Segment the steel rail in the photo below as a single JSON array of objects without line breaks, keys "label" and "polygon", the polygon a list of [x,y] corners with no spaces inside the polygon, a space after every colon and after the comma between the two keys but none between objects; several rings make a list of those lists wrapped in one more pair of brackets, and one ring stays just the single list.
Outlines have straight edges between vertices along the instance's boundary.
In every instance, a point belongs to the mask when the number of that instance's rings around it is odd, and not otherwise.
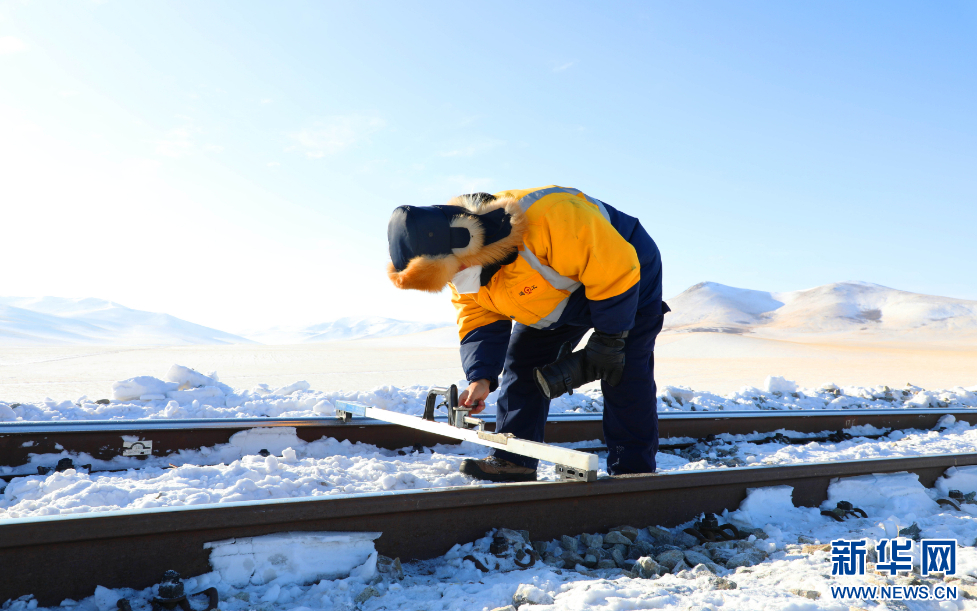
[{"label": "steel rail", "polygon": [[378,552],[407,561],[440,556],[456,543],[471,541],[500,526],[529,531],[533,539],[549,540],[564,534],[599,532],[620,524],[675,526],[705,513],[737,508],[751,488],[775,485],[792,485],[794,505],[817,507],[825,500],[832,479],[879,473],[912,472],[928,487],[951,466],[977,465],[977,453],[681,472],[602,479],[590,484],[545,482],[236,503],[21,519],[0,522],[0,601],[34,593],[42,606],[56,605],[64,599],[91,596],[96,586],[143,588],[153,585],[168,568],[190,576],[210,572],[206,542],[292,531],[384,532],[377,542]]},{"label": "steel rail", "polygon": [[[29,463],[31,454],[69,453],[87,453],[96,459],[109,460],[122,454],[122,435],[153,440],[153,455],[163,456],[179,451],[227,443],[235,433],[255,428],[293,427],[300,439],[311,442],[326,437],[365,443],[388,449],[458,443],[456,439],[356,417],[348,425],[333,416],[316,418],[228,418],[208,419],[0,422],[0,465],[13,467]],[[932,429],[945,414],[977,425],[977,409],[928,408],[873,410],[863,409],[841,410],[667,412],[659,413],[659,433],[662,438],[702,438],[712,434],[728,433],[733,434],[769,433],[782,429],[803,433],[844,430],[859,425],[901,429]],[[603,441],[601,414],[556,414],[549,417],[545,433],[545,443],[563,443],[598,440]],[[494,416],[486,416],[486,430],[495,431]]]}]

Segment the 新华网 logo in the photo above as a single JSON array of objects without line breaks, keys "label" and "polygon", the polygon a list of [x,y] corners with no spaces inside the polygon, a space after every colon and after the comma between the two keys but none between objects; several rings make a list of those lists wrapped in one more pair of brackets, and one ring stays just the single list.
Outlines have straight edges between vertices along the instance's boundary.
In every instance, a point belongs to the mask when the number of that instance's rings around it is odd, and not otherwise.
[{"label": "\u65b0\u534e\u7f51 logo", "polygon": [[[956,600],[958,596],[957,586],[939,584],[932,586],[924,585],[846,586],[831,586],[832,598],[852,598],[864,600]],[[947,576],[956,574],[956,553],[957,541],[953,539],[925,539],[920,542],[919,573],[923,576],[938,575]],[[892,538],[876,540],[877,561],[874,567],[875,572],[894,576],[901,572],[908,572],[914,570],[913,540]],[[832,575],[839,576],[866,575],[867,540],[849,540],[839,539],[831,542]]]}]

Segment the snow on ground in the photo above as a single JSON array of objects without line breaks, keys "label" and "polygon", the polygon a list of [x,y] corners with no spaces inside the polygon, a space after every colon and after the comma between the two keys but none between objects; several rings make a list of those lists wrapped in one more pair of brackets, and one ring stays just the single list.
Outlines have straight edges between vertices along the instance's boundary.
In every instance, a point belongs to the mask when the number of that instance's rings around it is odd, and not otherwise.
[{"label": "snow on ground", "polygon": [[[793,508],[787,486],[755,491],[740,508],[725,517],[743,527],[763,528],[760,539],[735,544],[735,549],[676,545],[683,560],[671,574],[667,563],[675,554],[654,529],[641,535],[656,557],[629,571],[566,566],[559,542],[542,542],[539,553],[550,563],[519,570],[511,559],[491,560],[492,536],[458,546],[442,558],[406,565],[401,579],[388,567],[377,575],[368,561],[347,577],[315,579],[293,572],[265,583],[246,585],[216,571],[187,581],[188,592],[216,586],[225,610],[352,609],[491,609],[529,598],[534,610],[679,608],[684,609],[961,609],[972,601],[875,603],[832,599],[831,585],[936,584],[935,578],[908,576],[832,577],[830,556],[823,545],[837,538],[882,538],[916,523],[925,537],[956,537],[965,547],[958,549],[958,585],[977,596],[976,506],[964,504],[962,513],[942,508],[933,501],[950,490],[977,491],[977,468],[950,469],[932,491],[922,488],[915,476],[898,473],[833,482],[825,508],[847,499],[868,512],[869,518],[836,523],[810,508]],[[127,458],[99,461],[85,455],[69,455],[77,465],[90,463],[95,470],[120,469],[114,473],[90,474],[83,469],[14,478],[0,490],[0,520],[129,509],[478,485],[457,471],[463,458],[486,456],[486,447],[463,444],[397,452],[328,438],[309,443],[298,439],[293,428],[251,429],[235,435],[228,444],[146,459]],[[240,391],[187,367],[173,366],[162,380],[147,375],[114,384],[114,400],[105,405],[86,400],[15,405],[0,403],[0,420],[82,420],[89,419],[332,415],[334,399],[343,398],[415,415],[421,413],[427,387],[384,387],[365,392],[319,392],[300,381],[275,390],[264,385]],[[757,435],[719,435],[717,441],[657,455],[660,472],[932,454],[972,452],[977,445],[977,428],[946,416],[934,431],[894,431],[875,441],[860,437],[837,443],[817,441],[803,445],[760,444]],[[930,391],[914,387],[898,390],[860,387],[801,389],[788,380],[771,376],[762,389],[746,388],[726,396],[676,387],[663,388],[658,401],[660,411],[865,408],[977,407],[977,388]],[[92,598],[66,604],[81,611],[112,611],[119,596],[131,597],[139,610],[153,593],[100,589]],[[553,412],[601,412],[600,391],[592,390],[555,400]],[[34,471],[38,465],[51,466],[68,453],[34,456],[28,466],[0,467],[0,475]],[[37,606],[29,598],[0,605],[4,611],[26,611]],[[868,426],[851,430],[854,435],[877,435],[885,432]],[[751,561],[734,569],[733,552],[745,554]],[[540,479],[554,480],[552,465],[542,464]],[[493,570],[481,572],[467,556],[477,557]],[[601,456],[601,475],[606,475],[605,456]],[[673,529],[675,544],[683,538]]]},{"label": "snow on ground", "polygon": [[[76,465],[91,464],[93,469],[126,469],[114,473],[90,474],[81,469],[13,479],[0,493],[0,520],[34,516],[105,511],[127,507],[133,509],[297,497],[313,497],[368,492],[470,485],[473,480],[457,471],[464,456],[486,456],[488,450],[482,446],[440,446],[406,454],[369,445],[326,438],[309,443],[297,438],[294,427],[243,431],[234,435],[230,443],[144,460],[118,457],[110,461],[93,460],[88,455],[72,456]],[[36,471],[36,465],[56,464],[60,455],[34,456],[30,465],[13,468],[0,466],[0,475]],[[269,456],[259,454],[260,450],[268,450]]]},{"label": "snow on ground", "polygon": [[[216,373],[203,374],[183,365],[173,365],[162,379],[151,376],[140,376],[113,383],[110,400],[99,401],[85,396],[74,401],[48,399],[42,402],[24,403],[0,402],[0,421],[90,420],[160,418],[317,417],[334,415],[336,399],[356,401],[380,408],[416,415],[422,414],[428,388],[423,386],[382,386],[369,391],[318,391],[302,380],[276,389],[261,383],[250,389],[234,389],[220,381]],[[921,408],[934,407],[977,408],[977,387],[930,390],[908,385],[904,388],[823,385],[818,388],[798,388],[794,382],[770,375],[762,388],[748,387],[725,395],[675,386],[665,386],[658,391],[658,412],[681,411],[732,411],[881,408]],[[603,398],[599,389],[592,385],[551,402],[550,413],[597,413],[603,411]],[[489,413],[494,411],[498,393],[494,392],[486,402]],[[459,379],[458,384],[462,390],[467,382]]]},{"label": "snow on ground", "polygon": [[[240,431],[226,444],[142,460],[132,457],[117,457],[108,462],[66,452],[33,456],[30,464],[16,467],[0,466],[0,475],[36,472],[36,466],[55,466],[60,458],[70,457],[77,466],[91,464],[93,470],[119,470],[106,473],[90,473],[84,468],[14,478],[0,490],[0,521],[38,516],[274,499],[478,485],[477,481],[457,471],[464,458],[488,456],[489,448],[473,444],[441,445],[419,451],[408,448],[398,451],[381,449],[371,445],[325,438],[309,443],[298,438],[293,427]],[[658,472],[732,468],[739,465],[758,466],[973,452],[977,445],[977,427],[946,416],[935,431],[895,431],[876,441],[860,437],[838,443],[814,442],[804,445],[757,444],[746,439],[760,437],[723,435],[715,442],[673,452],[658,452]],[[540,463],[539,480],[556,480],[552,464]],[[599,454],[599,476],[607,476],[606,453]],[[853,430],[863,435],[884,432],[868,426]],[[567,445],[574,447],[599,445],[597,440]]]},{"label": "snow on ground", "polygon": [[[750,611],[767,608],[795,611],[868,609],[949,610],[973,608],[977,590],[977,506],[965,505],[963,511],[943,509],[933,501],[938,492],[925,489],[913,474],[887,474],[839,480],[831,483],[826,509],[841,497],[865,508],[869,516],[838,522],[821,515],[818,508],[793,507],[790,486],[753,489],[738,510],[724,513],[724,519],[752,533],[748,540],[700,545],[680,530],[630,525],[604,535],[567,533],[561,540],[533,541],[532,534],[499,528],[476,541],[458,544],[442,557],[403,565],[368,553],[363,544],[376,534],[349,535],[344,543],[327,533],[320,537],[334,548],[328,566],[333,574],[310,575],[309,562],[303,570],[282,570],[297,554],[293,538],[273,535],[262,542],[265,557],[281,548],[280,560],[271,574],[255,571],[251,578],[228,570],[227,554],[212,556],[213,572],[189,578],[184,585],[190,594],[214,586],[220,595],[220,608],[226,611],[312,609],[332,611],[513,609],[513,604],[525,611],[671,609]],[[917,526],[921,538],[956,538],[956,575],[920,575],[920,544],[913,545],[913,570],[892,575],[877,570],[876,540],[896,537],[901,529]],[[931,594],[946,586],[957,587],[956,600],[884,601],[844,598],[838,587],[888,586],[921,587]],[[120,597],[128,598],[135,609],[147,608],[156,591],[98,588],[94,595],[81,601],[64,601],[60,607],[84,611],[113,611]],[[834,575],[830,541],[841,539],[869,541],[865,575]],[[951,469],[936,488],[960,481],[977,484],[977,468]],[[600,568],[588,568],[577,561],[585,546],[588,552],[615,558]],[[4,604],[4,611],[30,611],[37,603],[27,596]],[[542,557],[528,568],[516,567],[515,559],[533,547]],[[345,567],[340,577],[334,573],[339,564]]]},{"label": "snow on ground", "polygon": [[[880,459],[925,455],[974,453],[977,449],[977,428],[948,415],[940,420],[936,430],[893,430],[889,432],[869,425],[857,426],[848,431],[855,438],[837,443],[816,441],[801,445],[784,445],[776,443],[753,443],[777,433],[744,435],[718,434],[716,442],[676,451],[674,456],[659,452],[660,470],[692,470],[718,467],[783,465],[801,463]],[[817,434],[800,434],[782,430],[781,433],[793,438],[813,437]],[[885,434],[879,439],[873,441],[860,436]],[[680,440],[662,440],[666,442],[694,441],[684,439]],[[676,459],[689,462],[676,464]]]}]

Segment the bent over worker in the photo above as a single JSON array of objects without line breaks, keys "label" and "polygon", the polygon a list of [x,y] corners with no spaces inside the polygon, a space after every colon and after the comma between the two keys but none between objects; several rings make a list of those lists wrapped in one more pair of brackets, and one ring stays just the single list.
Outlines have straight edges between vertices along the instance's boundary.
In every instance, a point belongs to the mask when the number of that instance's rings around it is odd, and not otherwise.
[{"label": "bent over worker", "polygon": [[[575,189],[552,186],[542,188],[462,195],[441,206],[399,206],[388,223],[389,277],[398,288],[439,292],[449,284],[458,316],[461,358],[469,385],[460,395],[460,402],[477,414],[484,409],[486,397],[500,385],[496,431],[541,443],[550,403],[534,381],[533,370],[555,361],[564,342],[575,346],[591,328],[595,330],[586,344],[584,363],[600,381],[604,399],[603,426],[608,452],[608,470],[611,475],[655,472],[658,443],[657,403],[654,376],[654,345],[668,307],[662,300],[662,269],[659,249],[637,219]],[[489,459],[463,461],[461,472],[494,482],[535,481],[537,460],[499,450]]]}]

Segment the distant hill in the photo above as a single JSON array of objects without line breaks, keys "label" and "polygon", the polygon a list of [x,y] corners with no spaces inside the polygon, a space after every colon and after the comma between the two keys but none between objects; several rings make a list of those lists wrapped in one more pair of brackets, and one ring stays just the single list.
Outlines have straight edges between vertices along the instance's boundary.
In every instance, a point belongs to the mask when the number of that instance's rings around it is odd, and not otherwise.
[{"label": "distant hill", "polygon": [[165,314],[131,309],[113,302],[93,298],[77,299],[50,297],[27,298],[21,297],[0,297],[0,345],[79,344],[146,345],[220,344],[254,343],[248,339],[196,324]]},{"label": "distant hill", "polygon": [[899,334],[925,333],[950,338],[977,334],[977,302],[945,297],[917,294],[864,282],[842,282],[799,291],[776,293],[737,288],[711,282],[703,282],[666,301],[673,311],[665,317],[665,330],[683,332],[753,333],[762,335],[856,332]]},{"label": "distant hill", "polygon": [[303,327],[276,327],[271,329],[246,333],[244,335],[258,342],[269,344],[292,344],[388,337],[417,333],[454,325],[450,323],[428,323],[410,322],[378,317],[345,317],[334,321]]}]

